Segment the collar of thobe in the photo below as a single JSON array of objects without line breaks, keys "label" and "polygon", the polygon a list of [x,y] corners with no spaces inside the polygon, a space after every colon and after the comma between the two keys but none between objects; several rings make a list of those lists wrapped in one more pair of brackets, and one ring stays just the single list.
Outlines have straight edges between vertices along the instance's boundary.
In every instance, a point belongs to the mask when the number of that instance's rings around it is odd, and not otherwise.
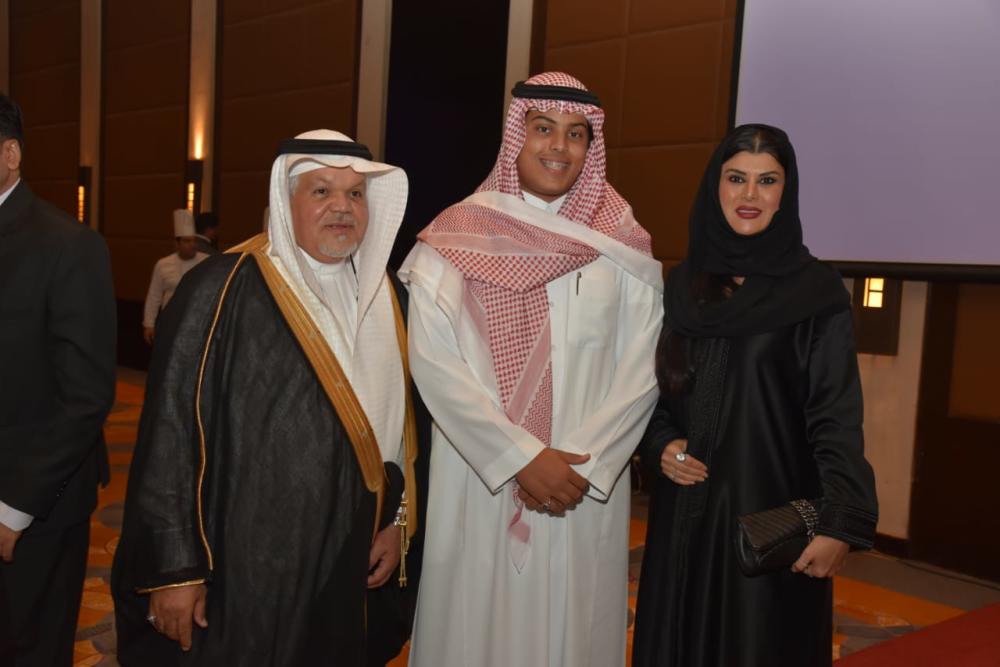
[{"label": "collar of thobe", "polygon": [[545,210],[550,213],[557,214],[567,197],[565,193],[561,196],[553,201],[549,202],[530,193],[522,190],[522,195],[525,202],[539,209]]},{"label": "collar of thobe", "polygon": [[322,291],[322,296],[332,315],[340,336],[346,345],[348,352],[353,355],[357,325],[358,295],[358,283],[352,256],[333,263],[320,262],[300,249],[299,251],[308,267],[313,273]]},{"label": "collar of thobe", "polygon": [[350,257],[345,257],[341,261],[329,263],[319,261],[314,258],[300,249],[302,253],[303,258],[311,270],[321,279],[337,279],[344,278],[353,285],[353,288],[356,292],[357,284],[357,277],[354,270],[350,269],[353,259]]}]

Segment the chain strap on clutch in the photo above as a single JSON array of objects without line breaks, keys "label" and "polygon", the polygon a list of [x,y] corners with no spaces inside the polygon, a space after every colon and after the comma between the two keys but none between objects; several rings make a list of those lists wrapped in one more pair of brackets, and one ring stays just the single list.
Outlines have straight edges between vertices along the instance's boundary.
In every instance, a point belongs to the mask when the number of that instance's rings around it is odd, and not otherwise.
[{"label": "chain strap on clutch", "polygon": [[815,531],[819,523],[819,516],[813,504],[805,499],[797,499],[789,502],[795,508],[806,524],[808,537],[811,541],[815,536]]}]

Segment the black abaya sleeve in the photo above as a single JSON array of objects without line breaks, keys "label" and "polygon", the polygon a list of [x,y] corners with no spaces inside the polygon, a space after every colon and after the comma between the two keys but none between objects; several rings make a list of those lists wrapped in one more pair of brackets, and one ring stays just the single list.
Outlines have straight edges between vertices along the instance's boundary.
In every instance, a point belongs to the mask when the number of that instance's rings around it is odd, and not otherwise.
[{"label": "black abaya sleeve", "polygon": [[864,457],[863,402],[850,310],[843,310],[834,314],[815,318],[809,365],[809,391],[805,409],[807,436],[814,449],[814,454],[824,492],[824,504],[817,533],[843,540],[855,548],[872,548],[878,513],[873,471]]},{"label": "black abaya sleeve", "polygon": [[[653,413],[638,447],[638,452],[645,468],[660,473],[660,458],[667,444],[675,439],[682,439],[687,436],[675,421],[671,413],[667,397],[661,396]],[[679,405],[681,401],[669,401],[675,405]]]}]

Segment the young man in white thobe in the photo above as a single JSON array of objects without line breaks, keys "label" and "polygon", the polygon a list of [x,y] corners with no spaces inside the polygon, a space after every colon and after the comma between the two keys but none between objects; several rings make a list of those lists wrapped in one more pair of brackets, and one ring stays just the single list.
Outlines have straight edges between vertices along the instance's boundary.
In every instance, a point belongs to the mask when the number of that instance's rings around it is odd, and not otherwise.
[{"label": "young man in white thobe", "polygon": [[651,257],[649,234],[637,224],[627,203],[605,180],[604,116],[597,99],[576,78],[547,72],[515,86],[497,164],[476,193],[443,212],[421,235],[399,274],[410,286],[410,350],[413,375],[435,421],[423,571],[410,662],[413,667],[587,667],[612,667],[625,664],[630,478],[622,473],[642,434],[657,397],[653,358],[662,318],[661,265]]}]

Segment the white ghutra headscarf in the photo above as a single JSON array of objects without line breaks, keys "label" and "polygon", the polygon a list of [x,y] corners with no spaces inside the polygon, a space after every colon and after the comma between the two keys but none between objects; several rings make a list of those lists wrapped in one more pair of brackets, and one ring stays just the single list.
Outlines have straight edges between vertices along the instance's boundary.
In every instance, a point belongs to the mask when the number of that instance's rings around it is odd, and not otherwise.
[{"label": "white ghutra headscarf", "polygon": [[[405,413],[405,383],[397,339],[390,283],[386,270],[387,261],[405,211],[409,181],[403,169],[371,160],[367,149],[341,133],[328,130],[313,130],[299,135],[282,146],[303,152],[283,152],[274,161],[271,174],[268,235],[270,242],[269,255],[314,321],[343,369],[372,426],[384,461],[401,462],[401,446]],[[328,272],[300,248],[296,242],[291,215],[289,177],[324,167],[349,168],[367,177],[366,197],[369,213],[368,227],[358,249],[335,270]],[[333,298],[336,293],[356,295],[356,301]],[[348,285],[329,285],[330,280],[349,281]],[[345,308],[357,308],[352,312],[340,312]]]}]

